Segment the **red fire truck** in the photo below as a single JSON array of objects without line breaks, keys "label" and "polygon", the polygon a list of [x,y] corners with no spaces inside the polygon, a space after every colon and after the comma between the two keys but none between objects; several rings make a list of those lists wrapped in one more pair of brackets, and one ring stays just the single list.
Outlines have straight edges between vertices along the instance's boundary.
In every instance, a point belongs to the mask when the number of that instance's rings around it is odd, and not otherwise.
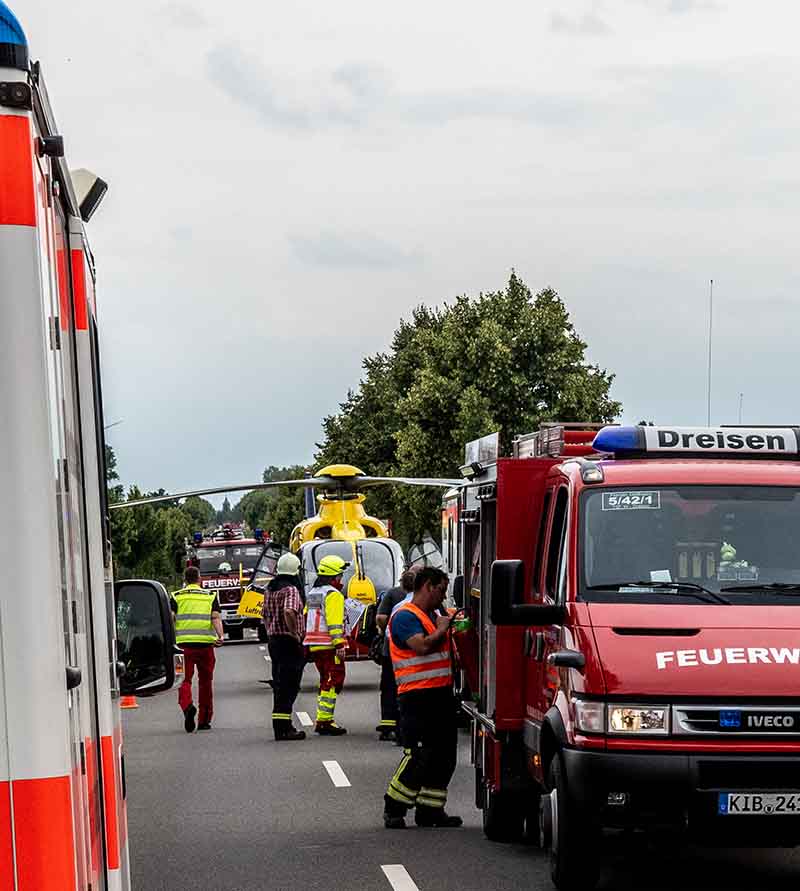
[{"label": "red fire truck", "polygon": [[485,834],[496,841],[527,835],[549,849],[554,883],[560,889],[592,888],[601,869],[601,835],[616,830],[672,831],[702,844],[794,846],[800,842],[800,565],[797,542],[800,525],[800,428],[552,427],[516,440],[512,457],[469,464],[462,471],[479,507],[461,515],[463,553],[479,552],[479,567],[471,582],[457,580],[456,595],[474,621],[474,632],[456,637],[475,669],[469,681],[478,701],[462,705],[471,715],[477,806],[482,809]]},{"label": "red fire truck", "polygon": [[260,619],[241,616],[238,611],[243,589],[251,581],[254,570],[269,543],[269,539],[261,529],[256,529],[252,538],[246,537],[243,524],[225,523],[206,536],[201,532],[194,533],[193,540],[188,546],[187,564],[199,567],[202,587],[218,593],[224,628],[230,640],[242,640],[245,627],[258,629],[260,639],[266,639]]},{"label": "red fire truck", "polygon": [[24,32],[6,5],[0,1],[0,416],[3,420],[3,458],[0,464],[0,502],[4,509],[0,533],[0,566],[25,574],[24,617],[14,585],[0,587],[0,890],[5,891],[122,891],[130,888],[121,724],[118,702],[121,692],[165,689],[173,684],[173,632],[166,591],[157,582],[122,582],[113,590],[108,530],[94,266],[85,226],[106,190],[103,181],[87,172],[70,174],[39,64],[30,65]]}]

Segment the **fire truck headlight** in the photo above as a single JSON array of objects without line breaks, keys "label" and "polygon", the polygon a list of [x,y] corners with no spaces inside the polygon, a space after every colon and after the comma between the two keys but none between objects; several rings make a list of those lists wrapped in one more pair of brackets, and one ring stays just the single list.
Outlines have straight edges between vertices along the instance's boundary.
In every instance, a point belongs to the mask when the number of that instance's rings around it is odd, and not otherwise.
[{"label": "fire truck headlight", "polygon": [[575,721],[576,729],[585,733],[604,733],[606,722],[606,708],[605,703],[587,700],[578,699],[574,701],[575,709]]},{"label": "fire truck headlight", "polygon": [[608,733],[618,735],[632,734],[643,735],[669,735],[669,706],[655,705],[640,706],[620,704],[611,704],[608,709]]}]

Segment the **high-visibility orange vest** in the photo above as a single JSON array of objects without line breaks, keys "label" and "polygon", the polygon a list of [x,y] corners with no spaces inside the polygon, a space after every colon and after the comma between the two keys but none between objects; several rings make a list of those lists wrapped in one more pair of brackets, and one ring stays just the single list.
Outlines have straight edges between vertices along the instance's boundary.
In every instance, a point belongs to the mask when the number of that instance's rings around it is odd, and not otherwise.
[{"label": "high-visibility orange vest", "polygon": [[[440,688],[452,686],[452,674],[449,635],[445,635],[435,650],[425,655],[421,655],[409,648],[397,645],[392,634],[390,641],[390,652],[399,694],[417,690]],[[436,631],[436,626],[424,612],[410,601],[397,608],[389,623],[403,610],[411,611],[421,622],[427,635]]]}]

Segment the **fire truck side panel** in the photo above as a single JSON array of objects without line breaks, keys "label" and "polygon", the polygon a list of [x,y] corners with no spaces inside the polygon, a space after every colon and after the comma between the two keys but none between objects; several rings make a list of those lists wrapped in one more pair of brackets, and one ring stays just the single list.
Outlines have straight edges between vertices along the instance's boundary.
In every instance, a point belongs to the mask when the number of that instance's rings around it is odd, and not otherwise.
[{"label": "fire truck side panel", "polygon": [[[65,544],[58,517],[64,518],[65,454],[63,431],[55,421],[59,408],[59,378],[49,341],[60,309],[42,280],[39,253],[41,216],[31,218],[30,205],[36,207],[31,113],[0,114],[0,135],[18,134],[5,142],[0,207],[0,266],[3,270],[4,325],[0,325],[0,402],[3,406],[6,460],[0,463],[0,504],[20,506],[12,519],[14,528],[0,537],[0,565],[19,568],[25,583],[24,612],[17,591],[7,584],[0,593],[0,623],[6,715],[13,715],[13,724],[6,721],[16,877],[18,889],[74,889],[77,879],[72,808],[72,767],[69,744],[71,698],[65,683],[68,637],[64,632],[65,609],[71,598],[71,579],[61,575],[59,547]],[[0,80],[23,80],[21,72],[0,70]],[[48,394],[49,399],[29,398],[31,393]]]},{"label": "fire truck side panel", "polygon": [[105,504],[105,462],[103,438],[102,395],[100,389],[99,360],[94,292],[94,274],[81,220],[73,216],[70,220],[70,255],[75,297],[74,325],[80,398],[80,412],[85,516],[89,582],[97,697],[97,713],[99,726],[104,828],[109,890],[117,891],[130,886],[127,840],[127,820],[125,803],[123,799],[121,714],[118,705],[119,689],[116,669],[115,618],[110,548],[107,542],[101,506]]}]

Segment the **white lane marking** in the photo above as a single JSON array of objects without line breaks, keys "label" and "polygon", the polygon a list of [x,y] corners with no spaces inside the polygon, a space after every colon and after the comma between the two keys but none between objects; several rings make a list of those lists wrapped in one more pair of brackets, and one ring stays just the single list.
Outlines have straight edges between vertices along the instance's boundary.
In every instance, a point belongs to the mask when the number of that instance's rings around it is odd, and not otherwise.
[{"label": "white lane marking", "polygon": [[396,891],[419,891],[418,887],[408,873],[404,866],[396,864],[394,865],[382,865],[381,868],[392,887]]},{"label": "white lane marking", "polygon": [[313,726],[314,722],[311,718],[307,712],[302,711],[296,713],[300,722],[302,726],[308,727]]},{"label": "white lane marking", "polygon": [[267,647],[265,646],[259,646],[259,650],[263,652],[267,651]]},{"label": "white lane marking", "polygon": [[339,788],[344,787],[350,787],[351,785],[343,770],[336,760],[322,762],[332,781],[335,787]]},{"label": "white lane marking", "polygon": [[270,657],[266,655],[263,657],[265,661],[266,662],[270,663],[271,661]]}]

